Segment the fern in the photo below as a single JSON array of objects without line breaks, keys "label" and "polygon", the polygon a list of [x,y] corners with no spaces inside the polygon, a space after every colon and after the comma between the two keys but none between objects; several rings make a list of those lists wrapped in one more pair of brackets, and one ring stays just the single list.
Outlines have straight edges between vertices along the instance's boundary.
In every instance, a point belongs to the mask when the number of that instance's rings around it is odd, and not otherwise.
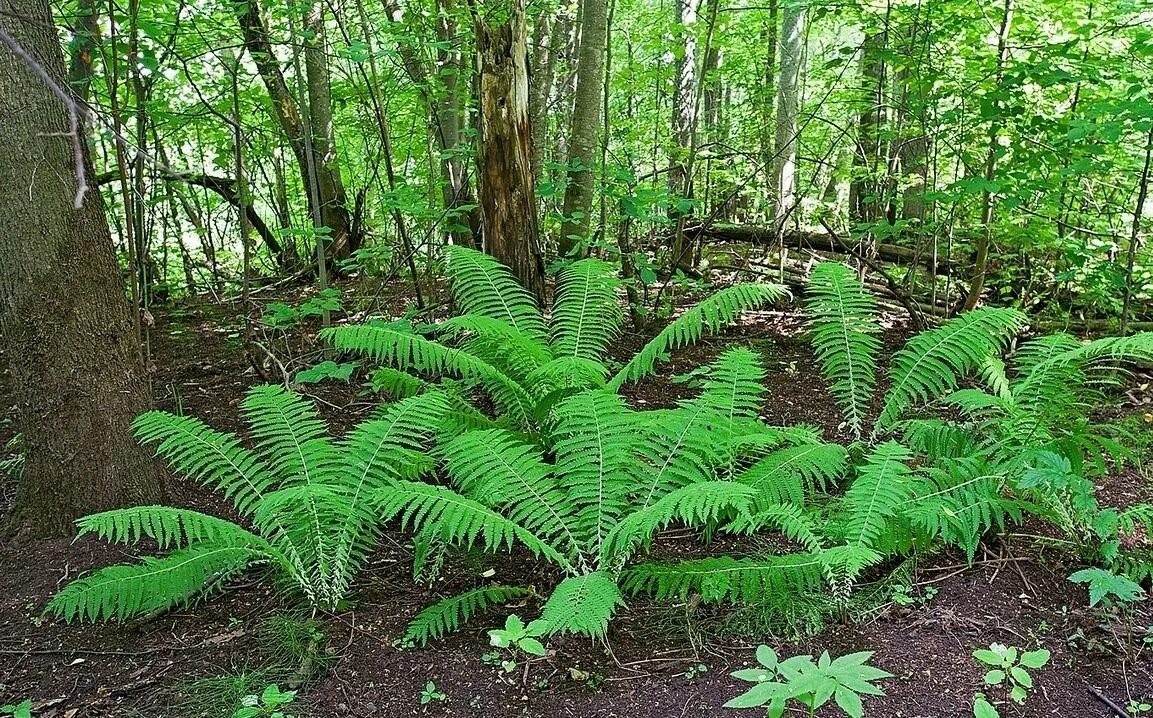
[{"label": "fern", "polygon": [[723,289],[689,309],[670,323],[625,364],[609,382],[608,386],[615,391],[626,383],[638,380],[652,374],[658,362],[667,361],[670,351],[699,341],[702,336],[719,332],[722,327],[733,322],[741,311],[752,309],[788,296],[787,290],[779,285],[765,284],[741,284]]},{"label": "fern", "polygon": [[531,294],[518,283],[508,268],[501,264],[490,255],[468,248],[450,245],[445,248],[445,267],[451,283],[454,297],[465,313],[479,315],[501,320],[525,335],[544,340],[548,335],[543,319]]},{"label": "fern", "polygon": [[889,373],[892,384],[886,396],[874,434],[890,428],[915,403],[942,395],[955,388],[963,375],[978,370],[988,358],[999,353],[1008,340],[1021,329],[1027,318],[1014,309],[986,308],[962,314],[938,328],[918,334],[894,355]]},{"label": "fern", "polygon": [[491,586],[474,589],[438,602],[424,609],[410,622],[401,642],[423,645],[457,631],[477,614],[487,611],[491,606],[505,603],[532,595],[532,590],[527,588],[504,586]]},{"label": "fern", "polygon": [[841,405],[847,424],[855,437],[860,439],[875,383],[876,358],[881,348],[876,303],[850,268],[842,264],[828,262],[817,265],[812,274],[805,305],[811,317],[811,339],[825,378],[832,382],[831,391]]},{"label": "fern", "polygon": [[872,549],[876,549],[889,532],[892,519],[898,515],[914,494],[914,484],[911,471],[906,464],[913,456],[905,447],[895,442],[887,442],[876,447],[866,458],[856,478],[845,494],[844,501],[846,513],[846,540],[851,544]]},{"label": "fern", "polygon": [[805,495],[827,487],[845,472],[847,455],[844,448],[836,444],[812,443],[784,448],[770,453],[736,476],[734,480],[752,487],[757,491],[759,504],[787,503],[799,505],[803,503]]},{"label": "fern", "polygon": [[71,582],[52,599],[45,609],[67,621],[84,620],[92,622],[107,620],[123,621],[129,618],[161,612],[216,590],[229,578],[240,572],[261,555],[256,550],[242,545],[205,543],[198,544],[177,550],[161,558],[145,557],[140,564],[111,566]]},{"label": "fern", "polygon": [[818,590],[824,585],[827,565],[820,555],[800,553],[762,558],[740,558],[724,557],[700,559],[678,562],[641,564],[625,570],[620,583],[627,593],[648,595],[659,601],[688,600],[690,594],[698,594],[703,602],[755,603],[765,601],[772,597]]},{"label": "fern", "polygon": [[614,274],[614,267],[606,262],[590,258],[574,262],[561,271],[552,319],[552,348],[558,357],[577,357],[598,362],[604,355],[608,345],[618,332],[624,317],[616,294],[621,284]]},{"label": "fern", "polygon": [[77,521],[80,534],[92,533],[108,541],[132,544],[149,537],[170,554],[159,558],[147,557],[140,564],[109,567],[67,585],[47,609],[69,620],[125,619],[162,610],[207,593],[254,562],[268,565],[316,607],[332,610],[346,594],[352,578],[379,534],[371,496],[400,477],[413,474],[412,461],[451,404],[443,392],[427,392],[388,407],[376,417],[354,428],[343,442],[330,441],[326,427],[310,403],[281,387],[264,386],[251,389],[242,405],[256,449],[244,449],[238,437],[212,430],[198,420],[154,411],[141,416],[134,424],[139,436],[169,461],[174,469],[228,495],[254,529],[192,511],[160,506],[137,507],[95,514]]},{"label": "fern", "polygon": [[592,572],[583,575],[566,578],[555,588],[542,608],[541,618],[548,626],[549,634],[574,633],[594,638],[605,639],[608,625],[618,607],[625,604],[615,579],[601,572]]}]

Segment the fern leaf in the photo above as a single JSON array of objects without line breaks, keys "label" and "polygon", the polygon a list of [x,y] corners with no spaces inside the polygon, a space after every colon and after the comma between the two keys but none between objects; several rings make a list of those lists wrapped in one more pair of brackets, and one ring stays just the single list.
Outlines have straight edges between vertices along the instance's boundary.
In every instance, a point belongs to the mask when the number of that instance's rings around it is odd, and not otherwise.
[{"label": "fern leaf", "polygon": [[631,513],[613,528],[605,540],[600,563],[605,566],[621,562],[636,545],[649,543],[653,534],[675,521],[691,527],[703,526],[715,523],[725,516],[735,514],[747,514],[756,492],[750,487],[727,481],[712,481],[694,484],[675,490],[642,510]]},{"label": "fern leaf", "polygon": [[428,375],[455,375],[476,383],[490,393],[499,407],[519,422],[526,422],[532,415],[532,401],[525,389],[495,366],[461,349],[451,348],[417,335],[382,326],[360,325],[336,327],[321,330],[319,336],[333,345],[337,350],[359,353],[396,368]]},{"label": "fern leaf", "polygon": [[149,411],[136,418],[132,427],[142,443],[157,443],[156,453],[165,459],[174,471],[218,491],[233,502],[239,512],[246,515],[275,481],[270,469],[255,453],[244,448],[237,436],[212,430],[200,420],[159,411]]},{"label": "fern leaf", "polygon": [[814,443],[788,447],[771,452],[737,475],[733,480],[752,487],[758,492],[760,504],[787,504],[804,505],[806,494],[824,488],[838,479],[845,472],[847,455],[845,448],[837,444]]},{"label": "fern leaf", "polygon": [[914,403],[945,394],[956,387],[962,375],[979,370],[986,359],[999,353],[1010,338],[1019,331],[1026,321],[1025,315],[1015,309],[999,308],[984,308],[965,313],[934,329],[918,334],[894,355],[890,371],[891,385],[873,435],[891,427]]},{"label": "fern leaf", "polygon": [[511,548],[514,542],[519,542],[536,555],[543,555],[569,571],[572,567],[569,559],[548,542],[478,501],[466,497],[446,488],[417,482],[399,481],[377,492],[374,499],[384,522],[400,516],[402,526],[449,543],[471,547],[479,541],[486,551],[493,552],[503,547]]},{"label": "fern leaf", "polygon": [[268,545],[266,541],[232,522],[194,511],[163,506],[140,506],[92,514],[77,520],[78,538],[87,534],[94,534],[103,540],[114,543],[135,544],[146,538],[154,539],[161,550],[184,547],[198,543],[214,543],[219,545],[248,546],[261,549]]},{"label": "fern leaf", "polygon": [[607,636],[608,625],[617,608],[624,605],[624,599],[615,581],[603,572],[594,572],[566,578],[554,589],[542,608],[541,618],[548,626],[549,634],[572,633],[602,640]]},{"label": "fern leaf", "polygon": [[560,273],[556,298],[552,315],[552,346],[557,356],[577,357],[598,362],[602,359],[609,343],[617,334],[623,321],[623,314],[616,294],[621,284],[615,275],[615,266],[597,259],[589,258],[571,263]]},{"label": "fern leaf", "polygon": [[624,570],[620,584],[627,593],[648,595],[659,601],[687,601],[691,593],[699,594],[702,601],[709,603],[725,601],[736,603],[762,603],[772,596],[782,596],[816,590],[823,586],[827,564],[820,555],[799,553],[761,558],[716,557],[669,563],[646,563]]},{"label": "fern leaf", "polygon": [[122,621],[163,611],[215,590],[226,580],[243,570],[253,561],[262,558],[260,552],[245,546],[201,543],[172,552],[163,558],[144,558],[141,563],[110,566],[72,582],[59,592],[46,607],[46,611],[70,622],[74,620],[95,622],[105,620]]},{"label": "fern leaf", "polygon": [[544,321],[531,294],[517,282],[510,270],[490,255],[468,248],[450,245],[444,248],[446,272],[451,282],[454,297],[464,313],[481,315],[504,321],[527,336],[546,342],[548,334]]},{"label": "fern leaf", "polygon": [[905,447],[895,442],[887,442],[878,446],[868,455],[857,476],[844,495],[847,528],[846,538],[849,543],[872,549],[877,547],[889,528],[890,521],[898,515],[914,494],[912,472],[905,464],[913,457]]},{"label": "fern leaf", "polygon": [[526,444],[514,433],[498,429],[465,433],[445,445],[442,450],[447,472],[464,495],[506,512],[509,519],[533,533],[571,547],[573,555],[579,553],[582,543],[576,531],[576,508],[561,488],[537,449]]},{"label": "fern leaf", "polygon": [[831,391],[840,404],[847,423],[856,438],[860,438],[874,388],[876,360],[881,348],[876,302],[851,269],[843,264],[827,262],[817,265],[812,274],[806,301],[806,308],[811,318],[811,339],[825,378],[831,382]]},{"label": "fern leaf", "polygon": [[765,284],[740,284],[723,289],[689,309],[670,323],[641,349],[610,381],[608,385],[615,392],[626,383],[638,380],[652,373],[657,363],[667,361],[670,351],[698,342],[702,336],[719,332],[722,327],[733,322],[741,311],[755,308],[788,296],[788,291],[779,285]]},{"label": "fern leaf", "polygon": [[504,586],[488,586],[475,589],[440,601],[422,610],[409,624],[401,642],[423,645],[457,631],[476,615],[486,611],[492,606],[502,604],[532,595],[532,590],[527,588]]},{"label": "fern leaf", "polygon": [[729,531],[737,533],[751,534],[767,527],[781,532],[789,539],[815,555],[821,551],[823,543],[816,525],[812,517],[804,512],[801,506],[789,504],[777,504],[763,507],[753,514],[741,514],[725,528]]}]

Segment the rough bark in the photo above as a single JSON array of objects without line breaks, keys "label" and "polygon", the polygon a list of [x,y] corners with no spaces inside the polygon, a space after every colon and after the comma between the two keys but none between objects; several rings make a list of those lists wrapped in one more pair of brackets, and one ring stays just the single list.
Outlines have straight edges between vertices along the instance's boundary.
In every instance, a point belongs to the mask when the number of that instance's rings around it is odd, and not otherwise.
[{"label": "rough bark", "polygon": [[[238,20],[243,34],[245,46],[254,62],[270,97],[273,113],[295,155],[311,214],[319,216],[323,226],[329,229],[329,254],[334,257],[345,257],[361,240],[351,236],[351,216],[347,207],[347,199],[334,156],[326,156],[324,150],[333,144],[305,143],[305,126],[299,105],[286,83],[281,67],[273,50],[259,4],[254,0],[237,4]],[[319,111],[328,95],[327,69],[322,70],[316,65],[326,62],[321,49],[317,58],[306,46],[306,73],[309,77],[309,112]],[[310,123],[323,133],[325,125],[331,128],[331,108],[325,115],[322,111],[318,121]],[[314,172],[318,191],[315,202],[309,189],[313,183]],[[315,76],[318,87],[314,88],[312,80]],[[312,155],[307,151],[312,144]]]},{"label": "rough bark", "polygon": [[524,0],[511,0],[495,17],[504,16],[499,22],[477,17],[476,32],[478,57],[481,149],[479,156],[479,198],[483,221],[485,250],[510,268],[522,284],[542,303],[544,294],[544,275],[543,258],[539,245],[537,207],[531,165],[532,138],[528,112],[527,36]]},{"label": "rough bark", "polygon": [[[69,533],[75,518],[95,511],[161,500],[163,492],[162,473],[132,436],[128,423],[151,405],[139,347],[133,337],[131,311],[120,281],[110,233],[99,192],[87,191],[78,210],[73,207],[80,181],[74,170],[74,140],[80,141],[86,182],[90,186],[93,172],[86,142],[67,135],[66,107],[29,65],[7,49],[0,49],[0,96],[7,98],[0,112],[0,143],[9,155],[0,165],[0,325],[17,411],[17,423],[27,446],[25,473],[17,491],[13,512],[15,524],[40,534]],[[64,63],[47,0],[0,0],[0,28],[28,53],[59,88],[68,88]]]},{"label": "rough bark", "polygon": [[581,241],[586,241],[589,230],[595,177],[593,172],[603,98],[608,22],[607,0],[581,0],[581,28],[574,109],[571,122],[568,179],[562,212],[564,217],[558,242],[561,256],[569,256]]}]

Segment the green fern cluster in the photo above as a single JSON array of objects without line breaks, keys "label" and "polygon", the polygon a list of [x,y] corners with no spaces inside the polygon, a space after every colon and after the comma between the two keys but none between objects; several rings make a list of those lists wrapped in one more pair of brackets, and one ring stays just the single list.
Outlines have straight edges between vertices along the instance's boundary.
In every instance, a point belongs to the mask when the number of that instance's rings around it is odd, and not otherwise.
[{"label": "green fern cluster", "polygon": [[[480,546],[491,551],[517,544],[555,564],[565,577],[546,599],[540,614],[550,633],[568,632],[602,638],[627,593],[645,593],[665,597],[681,592],[672,579],[712,587],[708,600],[762,596],[770,591],[785,596],[791,588],[821,583],[826,565],[807,554],[728,564],[661,564],[634,561],[660,530],[672,524],[703,528],[735,527],[772,513],[779,495],[801,497],[839,472],[844,452],[797,452],[798,446],[824,446],[808,431],[768,427],[756,417],[763,402],[762,368],[755,352],[741,348],[726,351],[708,368],[701,392],[670,410],[635,411],[607,388],[584,390],[559,401],[537,439],[509,429],[493,428],[462,433],[438,448],[450,487],[399,481],[379,493],[384,517],[395,517],[421,537],[460,546]],[[473,591],[468,600],[454,596],[423,611],[410,628],[408,639],[422,642],[460,626],[475,598],[491,599],[487,593]],[[793,518],[781,512],[781,523]]]},{"label": "green fern cluster", "polygon": [[497,425],[533,433],[547,423],[551,410],[566,397],[583,390],[606,388],[616,392],[626,383],[649,376],[671,351],[695,342],[734,321],[740,312],[786,297],[788,291],[776,284],[742,284],[722,289],[676,318],[611,376],[607,350],[620,331],[623,317],[618,296],[621,284],[611,264],[591,257],[569,264],[558,276],[555,304],[547,321],[529,294],[502,264],[484,253],[461,247],[446,247],[446,270],[460,314],[437,325],[415,329],[405,326],[373,324],[329,328],[320,334],[338,350],[366,355],[385,367],[378,375],[378,386],[407,393],[427,388],[426,379],[450,378],[462,397],[485,393],[495,404]]},{"label": "green fern cluster", "polygon": [[241,406],[251,430],[254,449],[245,448],[239,437],[214,430],[197,419],[155,411],[140,416],[133,425],[141,440],[154,445],[175,471],[227,496],[251,528],[194,511],[163,506],[147,506],[109,511],[80,519],[79,535],[92,534],[112,543],[136,544],[148,538],[168,554],[158,558],[144,558],[140,563],[111,566],[69,583],[50,603],[47,610],[69,620],[120,620],[159,612],[216,589],[228,579],[256,564],[267,565],[315,606],[332,610],[347,593],[352,579],[378,535],[380,523],[371,498],[387,483],[416,478],[433,467],[423,453],[426,435],[450,408],[449,396],[435,391],[389,404],[338,442],[329,438],[327,428],[311,403],[279,386],[260,386],[251,390]]},{"label": "green fern cluster", "polygon": [[1102,400],[1102,391],[1118,381],[1120,366],[1153,361],[1153,333],[1083,343],[1068,335],[1059,334],[1027,340],[1006,357],[1009,341],[1023,329],[1027,317],[1014,309],[988,308],[969,312],[913,337],[892,356],[887,372],[889,389],[876,400],[880,410],[873,412],[880,346],[877,308],[850,267],[827,262],[815,268],[805,305],[811,317],[811,340],[824,375],[843,410],[847,427],[862,444],[849,453],[865,457],[845,472],[854,477],[843,497],[836,500],[828,530],[832,536],[888,556],[937,539],[962,547],[971,558],[984,534],[1030,513],[1041,515],[1078,542],[1098,545],[1107,562],[1125,561],[1121,537],[1135,533],[1153,513],[1139,506],[1124,512],[1098,509],[1090,478],[1106,471],[1108,461],[1125,461],[1126,451],[1091,422],[1088,411]]}]

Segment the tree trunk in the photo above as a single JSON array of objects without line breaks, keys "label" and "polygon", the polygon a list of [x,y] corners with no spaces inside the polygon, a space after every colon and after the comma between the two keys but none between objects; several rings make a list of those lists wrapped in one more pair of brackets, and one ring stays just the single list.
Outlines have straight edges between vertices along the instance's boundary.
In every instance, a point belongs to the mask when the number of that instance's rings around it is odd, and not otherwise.
[{"label": "tree trunk", "polygon": [[532,60],[530,96],[529,102],[530,120],[533,141],[532,170],[534,181],[540,182],[546,155],[549,110],[555,84],[557,62],[571,31],[572,20],[566,8],[562,7],[556,10],[550,18],[542,16],[538,21],[534,34],[535,45]]},{"label": "tree trunk", "polygon": [[101,36],[99,24],[99,11],[96,0],[77,0],[76,20],[70,52],[69,71],[69,83],[78,100],[85,105],[89,103],[91,81],[94,74],[94,59]]},{"label": "tree trunk", "polygon": [[803,60],[806,14],[806,7],[788,4],[783,8],[779,46],[780,68],[777,95],[775,154],[776,203],[774,213],[774,227],[778,236],[783,235],[788,220],[794,209],[796,198],[796,161],[798,140],[799,87]]},{"label": "tree trunk", "polygon": [[578,58],[576,89],[571,127],[568,178],[562,212],[564,216],[559,241],[560,255],[567,256],[588,239],[594,184],[594,167],[604,88],[608,12],[607,0],[581,0],[581,31]]},{"label": "tree trunk", "polygon": [[527,36],[524,0],[510,0],[506,13],[492,13],[505,16],[498,25],[479,15],[476,21],[476,34],[479,59],[479,93],[481,150],[479,156],[479,198],[483,221],[485,250],[510,268],[525,287],[542,303],[544,295],[544,265],[539,245],[537,207],[531,164],[531,133],[528,111]]},{"label": "tree trunk", "polygon": [[866,34],[862,47],[861,79],[862,106],[858,121],[857,151],[854,157],[854,175],[850,186],[849,209],[851,222],[874,223],[884,216],[882,194],[878,178],[881,153],[880,131],[883,123],[884,109],[885,65],[883,55],[887,42],[887,35],[883,30]]},{"label": "tree trunk", "polygon": [[[692,198],[692,153],[694,152],[698,104],[697,41],[695,32],[700,0],[677,0],[676,7],[679,30],[683,37],[681,47],[682,53],[678,59],[673,100],[672,121],[672,151],[668,176],[669,191],[675,203],[680,198]],[[676,224],[672,245],[670,269],[687,268],[691,262],[691,249],[688,244],[683,229],[686,212],[675,204],[669,215]]]},{"label": "tree trunk", "polygon": [[[333,156],[326,156],[324,149],[333,147],[331,142],[318,145],[315,141],[305,142],[305,128],[299,104],[286,84],[282,70],[271,45],[258,0],[248,0],[237,5],[238,19],[243,33],[245,46],[254,62],[270,96],[272,110],[296,158],[311,215],[320,217],[322,225],[328,228],[328,254],[337,258],[347,257],[352,248],[359,246],[360,239],[351,236],[352,221],[338,167]],[[320,115],[309,124],[318,129],[312,134],[324,133],[326,124],[331,130],[331,109],[325,101],[329,94],[327,66],[322,70],[318,65],[326,61],[322,49],[317,49],[315,39],[306,46],[306,74],[309,80],[309,112],[317,111]],[[318,192],[315,202],[311,190],[314,174]],[[313,88],[313,77],[318,86]],[[312,155],[307,151],[312,145]]]},{"label": "tree trunk", "polygon": [[[139,347],[133,339],[131,313],[119,275],[101,197],[95,189],[84,194],[79,210],[74,208],[81,179],[76,176],[74,152],[81,152],[85,185],[91,185],[93,171],[84,136],[70,135],[66,107],[41,76],[9,48],[0,50],[0,95],[7,101],[0,113],[0,144],[10,154],[0,166],[0,325],[17,407],[17,422],[27,447],[25,473],[12,508],[15,525],[43,534],[70,532],[74,519],[91,512],[160,500],[163,493],[162,473],[130,434],[129,422],[151,405]],[[64,63],[47,0],[0,0],[0,27],[46,74],[59,92],[69,92]]]},{"label": "tree trunk", "polygon": [[[962,307],[964,311],[972,310],[978,303],[985,284],[991,240],[992,224],[995,206],[995,195],[990,187],[996,176],[997,161],[1001,152],[1000,135],[1003,120],[998,101],[994,100],[993,122],[989,134],[986,161],[984,170],[985,188],[982,193],[981,228],[976,244],[973,272],[969,290]],[[999,87],[1002,81],[1005,67],[1008,57],[1008,44],[1015,7],[1015,0],[1005,0],[1001,24],[999,29],[996,68],[994,79],[995,87]]]}]

